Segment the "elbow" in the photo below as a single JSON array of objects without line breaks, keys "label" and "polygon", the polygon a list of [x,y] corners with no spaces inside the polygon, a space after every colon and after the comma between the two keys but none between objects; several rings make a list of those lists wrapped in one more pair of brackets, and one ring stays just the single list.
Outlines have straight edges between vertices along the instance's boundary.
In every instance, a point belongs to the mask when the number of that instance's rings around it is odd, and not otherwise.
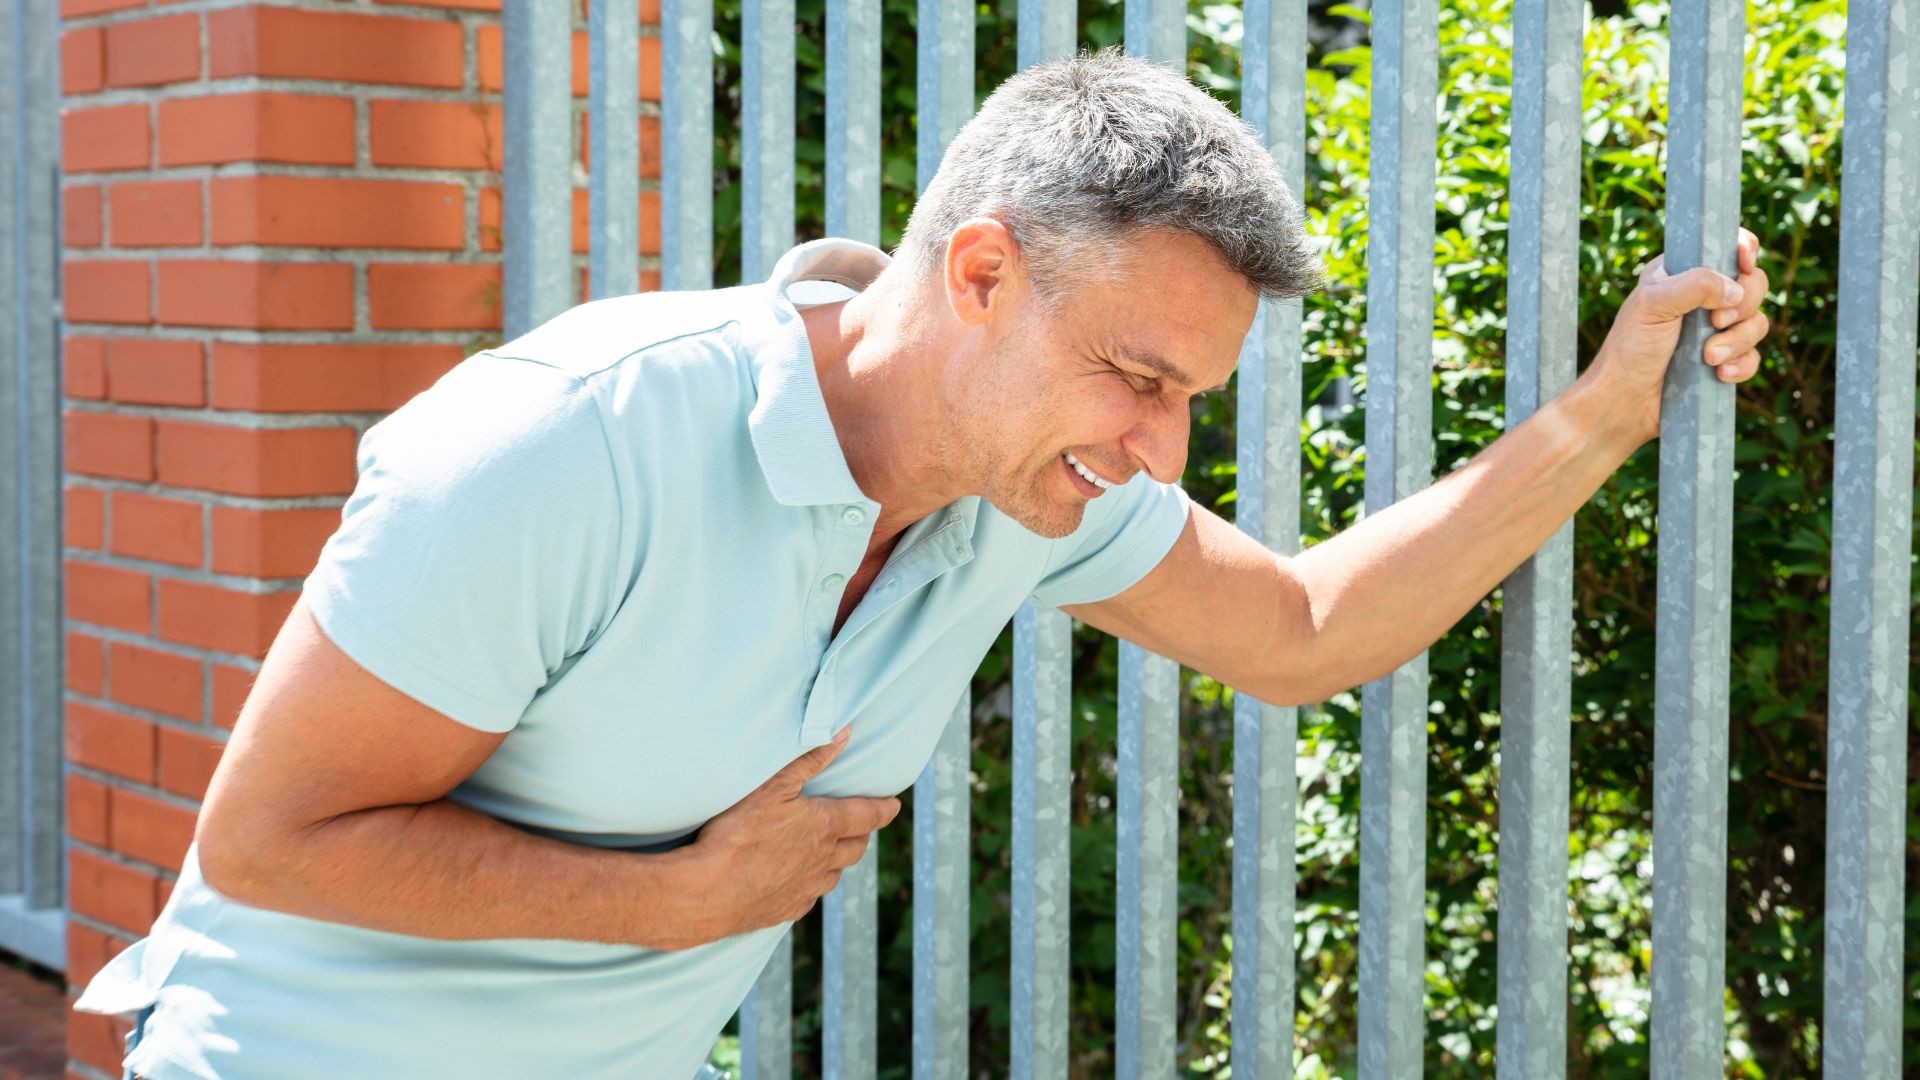
[{"label": "elbow", "polygon": [[268,860],[274,846],[258,835],[258,831],[238,826],[221,813],[204,813],[194,836],[201,878],[210,889],[226,898],[259,907],[273,907],[270,885],[277,877]]}]

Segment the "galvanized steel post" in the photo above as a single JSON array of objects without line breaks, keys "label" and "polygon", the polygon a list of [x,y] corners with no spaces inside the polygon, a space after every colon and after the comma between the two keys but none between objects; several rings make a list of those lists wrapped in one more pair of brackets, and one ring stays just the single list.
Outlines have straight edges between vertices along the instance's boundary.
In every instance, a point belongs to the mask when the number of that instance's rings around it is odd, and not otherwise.
[{"label": "galvanized steel post", "polygon": [[1901,1074],[1909,667],[1917,295],[1920,291],[1920,24],[1920,10],[1901,0],[1852,0],[1848,13],[1837,348],[1828,741],[1825,993],[1821,1051],[1825,1075],[1889,1080]]},{"label": "galvanized steel post", "polygon": [[510,0],[503,11],[504,110],[503,243],[503,334],[508,339],[516,338],[570,307],[574,302],[571,235],[572,180],[571,7],[537,0]]},{"label": "galvanized steel post", "polygon": [[712,286],[712,163],[713,119],[712,0],[663,0],[662,201],[662,284],[666,290],[700,290]]},{"label": "galvanized steel post", "polygon": [[1012,845],[1011,1074],[1018,1079],[1067,1076],[1070,912],[1071,739],[1071,619],[1059,611],[1029,602],[1019,609],[1014,620],[1015,639]]},{"label": "galvanized steel post", "polygon": [[[1725,895],[1734,386],[1720,381],[1702,358],[1704,341],[1714,333],[1704,310],[1687,315],[1663,390],[1660,446],[1655,697],[1651,1070],[1656,1080],[1723,1076]],[[1673,7],[1666,270],[1674,275],[1701,265],[1734,274],[1739,210],[1744,4],[1741,0],[1677,0]]]},{"label": "galvanized steel post", "polygon": [[[1297,708],[1272,706],[1236,693],[1234,719],[1231,1053],[1234,1074],[1255,1079],[1293,1076],[1295,829]],[[1239,361],[1236,525],[1277,552],[1298,552],[1301,488],[1299,439],[1302,417],[1302,304],[1298,299],[1262,304]],[[1298,198],[1304,189],[1307,6],[1304,0],[1247,0],[1244,13],[1242,112],[1274,156],[1281,175]]]},{"label": "galvanized steel post", "polygon": [[[1548,1080],[1565,1075],[1572,619],[1573,532],[1571,520],[1555,532],[1503,585],[1496,1071],[1503,1080]],[[1506,408],[1506,427],[1511,431],[1571,384],[1576,372],[1583,8],[1579,0],[1518,0],[1514,13]]]},{"label": "galvanized steel post", "polygon": [[639,46],[637,0],[595,0],[589,7],[589,142],[590,146],[589,203],[590,241],[588,276],[590,295],[596,299],[633,293],[638,290],[639,162],[637,79]]},{"label": "galvanized steel post", "polygon": [[968,1061],[969,916],[970,860],[970,711],[967,695],[961,696],[933,756],[913,788],[913,945],[912,1076],[917,1080],[965,1080]]},{"label": "galvanized steel post", "polygon": [[[1367,334],[1366,511],[1373,514],[1429,485],[1432,471],[1431,387],[1438,12],[1435,0],[1383,0],[1374,7]],[[1359,972],[1359,1074],[1364,1080],[1415,1077],[1422,1069],[1427,683],[1427,658],[1424,652],[1396,671],[1363,687]]]}]

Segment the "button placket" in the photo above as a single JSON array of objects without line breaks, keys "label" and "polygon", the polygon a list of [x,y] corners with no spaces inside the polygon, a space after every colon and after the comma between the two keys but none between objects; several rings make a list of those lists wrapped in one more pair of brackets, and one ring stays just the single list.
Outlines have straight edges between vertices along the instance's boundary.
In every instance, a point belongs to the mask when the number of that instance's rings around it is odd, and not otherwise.
[{"label": "button placket", "polygon": [[803,718],[801,735],[803,743],[811,745],[826,742],[831,735],[833,691],[832,625],[848,579],[857,569],[871,537],[870,512],[860,505],[845,505],[836,514],[822,568],[828,572],[817,579],[817,585],[809,602],[809,623],[821,648],[820,660]]}]

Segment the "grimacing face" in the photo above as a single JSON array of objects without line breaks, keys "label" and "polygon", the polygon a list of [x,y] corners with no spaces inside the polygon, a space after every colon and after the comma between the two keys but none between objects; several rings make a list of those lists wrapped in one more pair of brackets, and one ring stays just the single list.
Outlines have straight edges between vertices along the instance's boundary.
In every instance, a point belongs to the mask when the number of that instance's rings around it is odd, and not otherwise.
[{"label": "grimacing face", "polygon": [[1001,511],[1042,537],[1064,537],[1079,526],[1088,503],[1144,471],[1161,482],[1178,482],[1186,460],[1192,396],[1225,387],[1257,310],[1258,294],[1207,242],[1188,234],[1146,231],[1130,242],[1110,274],[1064,298],[1054,313],[1044,316],[1031,301],[1006,312],[991,337],[970,393],[951,402],[960,422],[949,428],[963,445],[949,445],[947,460],[964,460],[983,484],[982,495]]}]

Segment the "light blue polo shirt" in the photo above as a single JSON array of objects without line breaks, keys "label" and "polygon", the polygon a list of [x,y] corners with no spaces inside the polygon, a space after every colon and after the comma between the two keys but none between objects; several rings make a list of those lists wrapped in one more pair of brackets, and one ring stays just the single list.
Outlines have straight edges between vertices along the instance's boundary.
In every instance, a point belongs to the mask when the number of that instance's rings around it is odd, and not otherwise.
[{"label": "light blue polo shirt", "polygon": [[[879,506],[855,485],[830,422],[789,284],[818,280],[862,289],[887,263],[878,248],[826,239],[790,250],[766,283],[708,292],[640,294],[583,304],[495,350],[474,354],[363,436],[357,485],[304,590],[313,616],[330,639],[379,679],[457,721],[507,738],[449,798],[526,828],[592,845],[630,847],[680,840],[851,721],[852,742],[807,788],[812,795],[894,796],[920,774],[973,671],[1022,600],[1057,606],[1103,600],[1136,582],[1168,552],[1188,517],[1187,496],[1144,475],[1091,501],[1080,529],[1059,541],[1038,537],[974,496],[913,524],[837,637],[831,629],[845,583],[861,562]],[[674,952],[555,939],[431,940],[318,921],[239,904],[209,889],[190,850],[176,890],[148,936],[99,972],[78,1007],[110,1013],[153,1008],[128,1066],[155,1080],[195,1077],[692,1077],[763,966],[784,926]]]}]

